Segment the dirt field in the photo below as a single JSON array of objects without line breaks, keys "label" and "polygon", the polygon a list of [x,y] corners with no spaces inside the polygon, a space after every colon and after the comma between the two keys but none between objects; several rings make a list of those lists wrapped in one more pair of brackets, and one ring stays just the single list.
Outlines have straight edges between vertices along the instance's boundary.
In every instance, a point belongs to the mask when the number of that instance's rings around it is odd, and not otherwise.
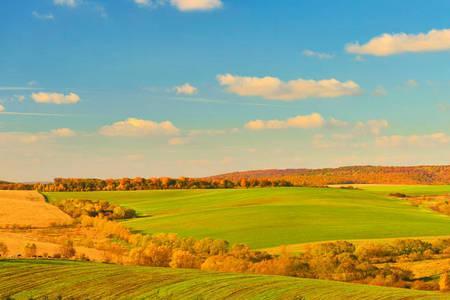
[{"label": "dirt field", "polygon": [[38,228],[47,227],[53,224],[66,224],[72,222],[72,218],[54,206],[47,203],[42,195],[34,191],[0,191],[0,228],[11,227],[14,225],[27,226]]}]

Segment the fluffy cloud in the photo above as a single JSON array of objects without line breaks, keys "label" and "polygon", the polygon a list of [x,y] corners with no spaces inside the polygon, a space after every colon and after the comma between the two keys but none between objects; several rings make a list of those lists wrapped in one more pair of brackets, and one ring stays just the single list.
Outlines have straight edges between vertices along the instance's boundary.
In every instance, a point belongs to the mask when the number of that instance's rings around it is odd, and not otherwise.
[{"label": "fluffy cloud", "polygon": [[4,106],[0,104],[0,112],[1,112],[5,111],[5,107]]},{"label": "fluffy cloud", "polygon": [[80,1],[81,0],[53,0],[53,2],[55,5],[62,6],[74,7],[78,5]]},{"label": "fluffy cloud", "polygon": [[448,134],[440,132],[427,135],[401,135],[381,136],[376,139],[376,145],[383,147],[391,147],[414,146],[430,146],[446,144],[450,143],[450,137]]},{"label": "fluffy cloud", "polygon": [[105,126],[100,129],[100,134],[107,136],[138,136],[161,135],[174,135],[179,133],[179,129],[174,126],[170,121],[164,121],[159,123],[154,121],[149,120],[145,120],[134,118],[129,118],[129,119],[122,121],[117,122],[110,125]]},{"label": "fluffy cloud", "polygon": [[334,56],[333,54],[318,52],[312,50],[308,50],[308,49],[303,51],[303,55],[307,57],[314,57],[323,60],[327,59],[331,59],[335,57]]},{"label": "fluffy cloud", "polygon": [[310,128],[318,128],[323,127],[326,123],[324,119],[319,113],[313,113],[309,115],[299,115],[295,117],[284,120],[256,120],[250,121],[245,124],[245,128],[251,130],[274,129],[297,128],[301,128],[305,129]]},{"label": "fluffy cloud", "polygon": [[275,77],[242,77],[229,74],[219,75],[217,77],[220,84],[227,87],[229,92],[237,94],[241,96],[259,96],[271,100],[275,100],[288,101],[305,99],[310,98],[331,98],[343,96],[354,96],[361,92],[360,87],[354,81],[341,82],[335,79],[319,80],[320,81],[299,79],[284,82]]},{"label": "fluffy cloud", "polygon": [[185,84],[178,86],[175,87],[175,90],[177,94],[192,95],[196,94],[198,91],[198,89],[190,84],[189,83],[185,83]]},{"label": "fluffy cloud", "polygon": [[31,97],[36,103],[57,104],[75,104],[79,102],[80,98],[77,94],[73,93],[72,92],[66,95],[61,93],[50,93],[41,92],[37,93],[32,93]]},{"label": "fluffy cloud", "polygon": [[49,21],[54,20],[54,18],[53,14],[49,13],[45,14],[38,13],[40,12],[33,11],[32,13],[33,17],[35,17],[37,19],[45,21]]},{"label": "fluffy cloud", "polygon": [[222,0],[171,0],[170,2],[172,6],[176,7],[178,10],[187,12],[190,11],[201,11],[217,9],[222,7],[223,5],[221,1]]},{"label": "fluffy cloud", "polygon": [[346,46],[346,50],[350,53],[364,55],[383,56],[396,55],[394,54],[407,53],[432,52],[450,50],[450,29],[445,29],[443,30],[432,30],[427,33],[411,34],[402,33],[394,34],[383,34],[373,38],[365,44],[361,45],[357,43],[350,44]]}]

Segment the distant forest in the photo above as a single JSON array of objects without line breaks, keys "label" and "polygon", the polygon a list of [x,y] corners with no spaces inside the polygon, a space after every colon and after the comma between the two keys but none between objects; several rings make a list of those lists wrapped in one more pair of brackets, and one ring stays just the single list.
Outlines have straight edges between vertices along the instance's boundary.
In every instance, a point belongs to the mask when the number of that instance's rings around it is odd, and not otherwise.
[{"label": "distant forest", "polygon": [[400,167],[366,166],[354,166],[349,167],[318,169],[308,169],[262,170],[237,172],[202,178],[189,178],[185,177],[175,178],[162,177],[158,178],[132,178],[110,179],[56,178],[53,183],[36,183],[32,184],[0,182],[0,189],[15,189],[49,191],[107,191],[177,189],[201,189],[234,188],[278,187],[301,186],[324,186],[334,184],[441,184],[450,184],[450,166],[422,166]]}]

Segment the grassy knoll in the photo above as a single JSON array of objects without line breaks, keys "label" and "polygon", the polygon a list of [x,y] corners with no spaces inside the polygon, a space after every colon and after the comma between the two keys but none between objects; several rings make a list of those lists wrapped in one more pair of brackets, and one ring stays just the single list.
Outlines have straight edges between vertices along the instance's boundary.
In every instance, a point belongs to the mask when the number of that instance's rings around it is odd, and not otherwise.
[{"label": "grassy knoll", "polygon": [[450,218],[425,209],[412,206],[405,200],[387,197],[385,192],[379,193],[373,191],[326,188],[268,188],[266,189],[231,190],[173,190],[153,191],[45,193],[50,201],[68,198],[80,198],[107,201],[136,209],[139,214],[145,217],[130,220],[125,223],[129,226],[147,233],[172,232],[185,236],[222,238],[234,243],[245,243],[255,248],[264,248],[282,245],[329,240],[342,240],[426,236],[450,235]]},{"label": "grassy knoll", "polygon": [[435,292],[427,292],[402,289],[379,287],[309,279],[302,279],[278,276],[266,276],[220,273],[210,273],[193,270],[110,265],[82,262],[58,261],[15,260],[11,261],[0,261],[0,297],[11,296],[15,299],[27,299],[48,296],[52,299],[58,296],[79,299],[257,299],[389,299],[448,299],[446,294]]}]

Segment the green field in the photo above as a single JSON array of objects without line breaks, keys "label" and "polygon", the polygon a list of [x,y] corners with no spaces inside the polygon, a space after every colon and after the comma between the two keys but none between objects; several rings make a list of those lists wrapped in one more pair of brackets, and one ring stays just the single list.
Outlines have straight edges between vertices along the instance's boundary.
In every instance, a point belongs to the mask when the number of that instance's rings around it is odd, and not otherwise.
[{"label": "green field", "polygon": [[287,277],[222,273],[210,273],[194,270],[110,265],[86,262],[22,260],[0,261],[0,298],[12,297],[16,299],[37,299],[47,296],[51,299],[61,296],[65,299],[194,299],[293,299],[368,299],[448,299],[445,294],[410,290],[362,285],[310,279],[303,279]]},{"label": "green field", "polygon": [[356,187],[369,191],[384,195],[388,195],[390,193],[403,193],[411,196],[428,195],[437,195],[446,194],[450,193],[450,185],[353,185]]},{"label": "green field", "polygon": [[[450,218],[425,209],[412,206],[406,200],[390,198],[386,196],[390,191],[377,187],[375,191],[338,189],[330,188],[278,188],[235,190],[169,190],[157,191],[45,193],[51,202],[66,198],[79,198],[97,200],[105,200],[135,209],[142,217],[125,222],[130,228],[148,233],[171,232],[185,236],[222,238],[234,243],[245,243],[255,248],[262,248],[318,241],[345,239],[361,239],[450,235]],[[450,187],[440,187],[438,191],[450,190]],[[400,187],[395,187],[392,191],[405,191]],[[418,187],[415,192],[427,189]]]}]

